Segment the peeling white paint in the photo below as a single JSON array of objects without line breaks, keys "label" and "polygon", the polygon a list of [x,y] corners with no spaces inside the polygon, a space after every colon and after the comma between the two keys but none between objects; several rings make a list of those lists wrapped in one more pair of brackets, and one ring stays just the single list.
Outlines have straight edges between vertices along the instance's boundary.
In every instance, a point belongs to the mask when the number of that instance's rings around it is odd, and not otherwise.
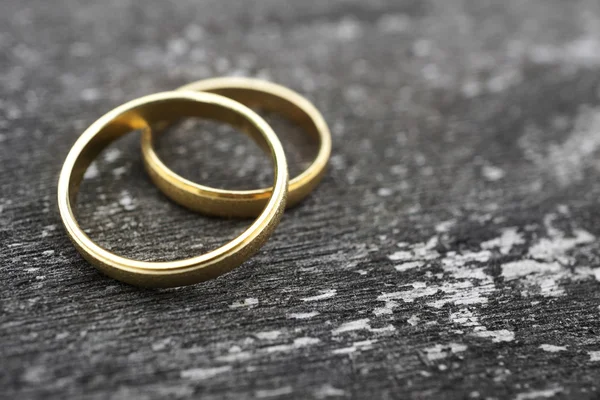
[{"label": "peeling white paint", "polygon": [[314,394],[317,399],[322,399],[330,397],[337,397],[344,396],[347,394],[344,390],[336,388],[333,386],[329,384],[325,384],[315,391]]},{"label": "peeling white paint", "polygon": [[393,193],[393,191],[389,188],[380,188],[378,191],[378,195],[381,197],[388,197],[392,195]]},{"label": "peeling white paint", "polygon": [[539,348],[547,352],[551,352],[553,353],[563,351],[567,351],[567,347],[565,346],[559,346],[548,344],[543,344],[539,346]]},{"label": "peeling white paint", "polygon": [[366,340],[364,341],[354,342],[352,346],[343,348],[336,349],[331,352],[334,354],[348,354],[363,350],[368,350],[372,348],[373,344],[377,342],[377,340]]},{"label": "peeling white paint", "polygon": [[442,299],[429,302],[426,305],[436,308],[440,308],[447,304],[467,305],[472,304],[480,304],[487,303],[487,295],[494,290],[493,281],[491,283],[475,286],[470,281],[462,281],[460,282],[448,282],[441,285],[434,285],[428,286],[423,282],[414,282],[410,285],[414,288],[410,290],[381,294],[377,299],[381,301],[402,300],[408,303],[412,303],[418,298],[434,295],[439,292],[443,292],[445,294]]},{"label": "peeling white paint", "polygon": [[401,272],[407,271],[408,270],[422,267],[425,263],[421,261],[413,261],[411,262],[405,262],[394,267],[396,271]]},{"label": "peeling white paint", "polygon": [[172,338],[169,337],[158,341],[152,344],[152,346],[151,346],[153,351],[161,351],[169,347],[172,342]]},{"label": "peeling white paint", "polygon": [[406,243],[402,242],[398,243],[397,246],[404,249],[393,253],[387,257],[392,261],[406,261],[429,260],[439,258],[439,253],[434,249],[438,244],[439,240],[437,236],[433,236],[427,243],[418,243],[406,246]]},{"label": "peeling white paint", "polygon": [[554,388],[549,389],[532,391],[524,393],[517,394],[516,400],[531,400],[543,398],[550,398],[563,391],[563,388],[559,387]]},{"label": "peeling white paint", "polygon": [[564,237],[563,232],[549,233],[550,238],[542,238],[541,240],[529,249],[529,254],[532,258],[540,260],[553,261],[555,260],[564,263],[568,263],[568,259],[566,257],[566,253],[579,245],[591,243],[595,242],[595,236],[585,230],[579,229],[574,231],[574,237],[570,238]]},{"label": "peeling white paint", "polygon": [[255,298],[247,298],[244,300],[235,302],[230,305],[229,304],[229,308],[234,309],[238,308],[249,307],[247,308],[253,307],[259,304],[259,300]]},{"label": "peeling white paint", "polygon": [[297,319],[309,319],[319,315],[319,312],[313,311],[314,312],[298,313],[292,313],[288,314],[288,318]]},{"label": "peeling white paint", "polygon": [[119,199],[119,203],[125,210],[129,211],[133,210],[137,207],[136,206],[133,199],[130,194],[126,191],[122,191]]},{"label": "peeling white paint", "polygon": [[508,228],[504,228],[500,237],[484,242],[480,245],[484,249],[499,249],[501,254],[509,254],[512,249],[515,245],[522,244],[525,242],[522,236],[518,233],[518,229],[515,227],[510,227]]},{"label": "peeling white paint", "polygon": [[97,178],[99,175],[99,170],[97,165],[96,162],[92,162],[87,169],[84,174],[84,180],[93,179]]},{"label": "peeling white paint", "polygon": [[259,339],[262,340],[274,340],[278,338],[282,333],[281,331],[277,330],[272,330],[274,331],[269,331],[259,332],[254,335],[255,336]]},{"label": "peeling white paint", "polygon": [[266,398],[282,396],[288,395],[293,393],[293,389],[290,385],[275,389],[269,389],[257,390],[255,393],[255,397],[258,398]]},{"label": "peeling white paint", "polygon": [[331,332],[335,335],[346,332],[360,330],[369,330],[370,326],[369,323],[370,321],[367,317],[366,319],[362,319],[345,323],[338,328]]},{"label": "peeling white paint", "polygon": [[505,177],[505,171],[498,167],[490,165],[484,165],[482,168],[482,174],[485,179],[491,182],[495,182]]},{"label": "peeling white paint", "polygon": [[337,335],[342,333],[360,330],[367,330],[371,332],[378,333],[392,332],[397,329],[392,325],[388,325],[381,328],[372,328],[370,324],[370,319],[366,318],[367,319],[362,319],[345,323],[340,326],[332,331],[332,335]]},{"label": "peeling white paint", "polygon": [[398,300],[403,300],[404,302],[411,303],[416,299],[421,297],[430,296],[437,293],[439,289],[439,286],[427,287],[426,283],[422,282],[414,282],[410,285],[413,289],[409,290],[389,293],[385,293],[380,296],[376,299],[381,301]]},{"label": "peeling white paint", "polygon": [[114,162],[120,157],[121,153],[121,151],[115,148],[110,148],[105,151],[103,157],[104,155],[104,161],[105,159],[108,163],[112,163]]},{"label": "peeling white paint", "polygon": [[407,321],[407,323],[411,325],[411,326],[415,326],[419,323],[420,319],[418,316],[414,315],[412,315]]},{"label": "peeling white paint", "polygon": [[428,359],[432,361],[443,359],[447,357],[452,353],[456,353],[463,352],[467,349],[467,345],[456,343],[449,343],[444,345],[436,344],[435,346],[423,349]]},{"label": "peeling white paint", "polygon": [[302,298],[302,301],[307,302],[309,302],[323,300],[331,298],[335,296],[337,292],[335,289],[330,289],[328,290],[324,290],[320,291],[321,294],[314,296],[310,297]]},{"label": "peeling white paint", "polygon": [[556,262],[546,263],[548,262],[540,262],[533,260],[526,259],[507,263],[502,265],[502,276],[508,281],[509,281],[524,277],[531,274],[552,274],[559,273],[562,269],[561,265]]},{"label": "peeling white paint", "polygon": [[221,366],[223,367],[207,368],[196,368],[185,370],[180,373],[181,378],[186,379],[197,381],[212,378],[220,374],[225,373],[231,371],[232,367],[230,366]]},{"label": "peeling white paint", "polygon": [[127,172],[127,167],[123,166],[122,167],[118,167],[113,169],[112,171],[112,175],[117,178],[121,177],[123,175]]},{"label": "peeling white paint", "polygon": [[487,330],[475,331],[472,335],[477,337],[484,338],[491,338],[493,343],[504,342],[508,342],[513,341],[515,337],[515,333],[505,329],[500,330],[492,331]]},{"label": "peeling white paint", "polygon": [[588,351],[588,353],[590,357],[590,361],[593,362],[600,362],[600,351]]},{"label": "peeling white paint", "polygon": [[286,352],[301,348],[317,344],[321,341],[317,338],[307,337],[301,337],[294,340],[292,344],[287,344],[277,345],[266,347],[263,350],[268,353],[281,352]]},{"label": "peeling white paint", "polygon": [[396,306],[397,308],[398,303],[392,300],[388,300],[390,301],[386,301],[384,306],[375,309],[373,312],[376,315],[388,315],[393,314],[393,310]]},{"label": "peeling white paint", "polygon": [[456,223],[456,219],[452,219],[440,223],[436,225],[435,230],[436,232],[441,233],[448,232]]}]

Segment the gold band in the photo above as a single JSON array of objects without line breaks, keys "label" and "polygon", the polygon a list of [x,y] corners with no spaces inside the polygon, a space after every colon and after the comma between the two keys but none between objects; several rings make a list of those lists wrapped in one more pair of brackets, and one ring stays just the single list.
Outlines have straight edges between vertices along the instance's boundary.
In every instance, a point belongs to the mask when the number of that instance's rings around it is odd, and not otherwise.
[{"label": "gold band", "polygon": [[[70,238],[82,256],[104,273],[116,279],[135,285],[151,287],[168,287],[188,285],[216,277],[240,265],[261,247],[278,224],[285,207],[288,182],[288,173],[284,151],[276,135],[265,121],[250,109],[232,100],[215,94],[186,91],[178,91],[154,94],[131,101],[111,111],[92,124],[79,138],[70,151],[63,166],[58,183],[58,206],[63,223]],[[119,256],[101,247],[92,241],[78,225],[72,209],[84,172],[101,150],[114,140],[130,131],[141,130],[148,136],[152,125],[160,121],[171,121],[190,116],[208,118],[231,124],[248,134],[263,147],[269,150],[274,162],[274,187],[264,208],[256,220],[239,236],[225,245],[208,253],[192,258],[168,262],[151,262],[134,260]],[[190,194],[190,186],[176,176],[170,176],[167,171],[162,177],[170,182],[168,195],[180,198]],[[214,204],[229,205],[227,195],[217,194]],[[191,202],[198,201],[198,197],[192,196]]]},{"label": "gold band", "polygon": [[[298,124],[319,142],[319,151],[313,162],[302,174],[290,180],[287,204],[288,208],[294,206],[307,196],[318,184],[322,178],[331,152],[331,136],[328,126],[319,111],[307,100],[296,92],[279,85],[255,79],[236,77],[203,80],[189,84],[179,89],[216,93],[230,98],[247,106],[278,113]],[[211,215],[230,217],[253,217],[258,215],[267,203],[273,188],[265,188],[254,190],[230,190],[216,189],[194,183],[176,174],[161,161],[154,150],[153,139],[153,131],[147,130],[141,135],[141,147],[146,169],[154,183],[169,197],[176,202],[192,210]],[[160,128],[165,128],[164,124],[159,124]]]}]

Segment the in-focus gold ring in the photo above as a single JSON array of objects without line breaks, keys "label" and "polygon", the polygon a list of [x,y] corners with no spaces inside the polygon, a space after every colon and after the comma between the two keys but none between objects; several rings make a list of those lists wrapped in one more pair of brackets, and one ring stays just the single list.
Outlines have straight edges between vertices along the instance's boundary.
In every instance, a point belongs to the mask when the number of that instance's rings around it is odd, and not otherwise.
[{"label": "in-focus gold ring", "polygon": [[[296,123],[319,142],[319,151],[311,165],[301,174],[290,180],[287,204],[288,208],[294,206],[307,196],[318,184],[324,174],[331,151],[331,137],[329,129],[320,112],[307,100],[296,92],[276,84],[256,79],[237,77],[228,77],[203,80],[189,84],[179,89],[215,93],[230,98],[247,106],[278,113]],[[154,183],[169,197],[176,202],[192,210],[211,215],[230,217],[253,217],[259,215],[266,204],[273,188],[265,188],[254,190],[233,190],[217,189],[194,183],[178,175],[171,170],[160,160],[155,151],[153,141],[153,131],[147,130],[141,135],[141,147],[146,169]],[[184,182],[184,192],[173,189],[176,185],[181,186]],[[166,124],[158,124],[154,131],[166,128]],[[226,198],[227,202],[222,201]]]},{"label": "in-focus gold ring", "polygon": [[[135,285],[151,287],[170,287],[192,284],[218,276],[240,265],[261,247],[277,225],[285,208],[288,182],[287,166],[284,151],[276,135],[265,121],[250,109],[239,103],[216,94],[187,91],[176,91],[154,94],[131,101],[111,111],[92,124],[79,138],[70,151],[63,166],[58,183],[58,206],[63,223],[69,236],[80,253],[92,264],[111,277]],[[208,118],[231,124],[247,133],[258,143],[269,150],[274,162],[274,189],[264,208],[256,220],[239,236],[225,245],[208,253],[192,258],[167,262],[153,262],[133,260],[115,254],[94,243],[78,225],[72,208],[85,170],[95,158],[109,143],[128,132],[141,129],[146,135],[153,124],[159,121],[173,121],[187,116]],[[183,196],[190,192],[190,186],[176,177],[165,175],[171,182],[169,190]],[[226,196],[221,196],[221,201],[227,202]]]}]

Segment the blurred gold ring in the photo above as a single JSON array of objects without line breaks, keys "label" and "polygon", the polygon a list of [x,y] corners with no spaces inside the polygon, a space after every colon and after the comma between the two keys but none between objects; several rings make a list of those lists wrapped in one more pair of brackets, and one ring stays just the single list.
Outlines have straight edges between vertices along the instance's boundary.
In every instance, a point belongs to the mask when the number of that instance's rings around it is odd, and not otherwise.
[{"label": "blurred gold ring", "polygon": [[[261,247],[278,224],[285,207],[288,181],[287,165],[283,149],[276,135],[265,121],[250,109],[237,102],[215,94],[186,91],[174,91],[150,95],[129,102],[114,109],[92,124],[79,138],[71,149],[62,168],[58,185],[58,203],[60,214],[68,235],[82,256],[104,273],[116,279],[135,285],[151,287],[168,287],[188,285],[216,277],[240,265]],[[225,245],[206,254],[183,260],[164,262],[138,261],[119,256],[101,247],[92,241],[78,225],[72,208],[85,171],[101,150],[114,140],[131,131],[140,129],[147,133],[154,122],[179,119],[187,116],[209,118],[228,123],[244,131],[270,151],[274,166],[274,189],[265,207],[255,221],[239,236]],[[174,197],[188,196],[190,186],[173,176],[169,194]],[[227,202],[225,196],[215,196],[214,203]]]},{"label": "blurred gold ring", "polygon": [[[190,90],[215,93],[230,98],[247,106],[281,114],[299,125],[319,142],[319,151],[311,165],[301,174],[290,180],[287,206],[292,207],[301,201],[316,187],[323,177],[331,151],[331,136],[327,124],[319,111],[307,100],[296,92],[276,84],[256,79],[237,77],[227,77],[199,81],[183,86],[178,90]],[[141,146],[145,167],[154,183],[170,198],[181,205],[198,212],[211,215],[230,217],[253,217],[259,214],[266,204],[271,195],[272,187],[253,190],[233,190],[217,189],[194,183],[178,175],[168,168],[159,158],[154,150],[153,132],[166,128],[166,124],[158,124],[153,131],[147,130],[141,135]],[[186,195],[173,191],[172,186],[185,181]],[[229,201],[225,204],[221,201],[224,196]]]}]

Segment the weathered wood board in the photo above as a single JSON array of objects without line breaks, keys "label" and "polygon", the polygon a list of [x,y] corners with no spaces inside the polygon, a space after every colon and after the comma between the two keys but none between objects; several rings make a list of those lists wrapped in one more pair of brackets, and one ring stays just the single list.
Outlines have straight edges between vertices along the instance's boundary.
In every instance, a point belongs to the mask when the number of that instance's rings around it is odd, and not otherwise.
[{"label": "weathered wood board", "polygon": [[[0,6],[0,348],[0,397],[9,399],[352,398],[476,399],[599,398],[600,380],[600,4],[597,0],[249,1],[149,1],[3,0]],[[55,202],[58,173],[68,150],[85,127],[113,107],[138,96],[171,89],[195,80],[222,75],[246,75],[267,79],[292,87],[313,101],[331,125],[334,143],[330,169],[318,190],[297,208],[288,211],[272,239],[255,257],[230,274],[204,284],[172,290],[142,290],[104,277],[78,255],[62,229]],[[92,237],[120,254],[150,260],[189,257],[225,242],[249,222],[205,218],[174,205],[153,187],[143,171],[136,134],[111,146],[87,174],[79,202],[79,219]],[[270,182],[269,160],[243,136],[225,127],[202,124],[182,127],[160,138],[160,154],[172,168],[192,179],[224,187],[251,187]],[[276,119],[294,173],[300,172],[315,149],[286,124]]]}]

